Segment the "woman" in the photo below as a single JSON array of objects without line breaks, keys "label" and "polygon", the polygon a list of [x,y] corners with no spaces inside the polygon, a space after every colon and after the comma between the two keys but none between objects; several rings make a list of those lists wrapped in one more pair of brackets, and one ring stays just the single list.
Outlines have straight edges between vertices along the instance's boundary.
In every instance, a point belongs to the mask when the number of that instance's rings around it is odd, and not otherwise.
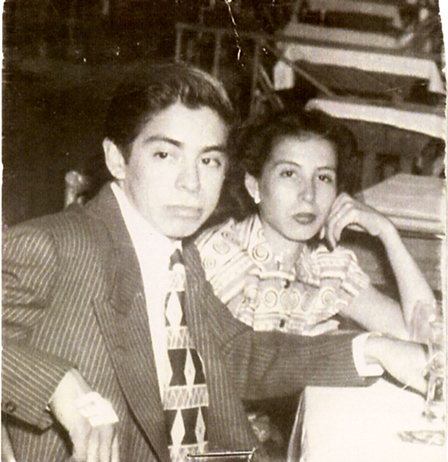
[{"label": "woman", "polygon": [[[426,332],[419,324],[427,324],[434,301],[433,293],[401,240],[397,230],[385,216],[340,190],[347,184],[346,168],[352,164],[343,158],[347,151],[347,139],[341,136],[344,132],[319,110],[290,115],[283,115],[247,126],[238,141],[234,159],[244,170],[244,184],[257,209],[240,222],[233,218],[204,232],[196,239],[206,273],[216,293],[238,319],[258,330],[276,330],[304,335],[315,335],[334,330],[339,326],[333,315],[339,314],[355,321],[367,330],[389,334],[405,339],[425,340]],[[343,230],[348,227],[361,230],[381,239],[397,281],[401,304],[379,292],[359,265],[354,253],[338,244]],[[423,307],[424,312],[414,313],[416,307]]]}]

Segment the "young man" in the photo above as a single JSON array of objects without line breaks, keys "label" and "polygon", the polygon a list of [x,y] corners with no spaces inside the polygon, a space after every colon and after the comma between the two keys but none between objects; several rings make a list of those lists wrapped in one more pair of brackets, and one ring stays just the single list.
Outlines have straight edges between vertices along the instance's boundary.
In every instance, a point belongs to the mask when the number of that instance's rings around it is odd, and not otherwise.
[{"label": "young man", "polygon": [[[342,335],[310,338],[270,333],[256,333],[235,319],[214,295],[205,279],[196,249],[188,238],[204,224],[216,207],[227,170],[226,146],[229,126],[233,118],[232,107],[222,86],[207,74],[179,63],[150,68],[144,79],[121,86],[111,104],[107,120],[104,147],[106,163],[115,180],[85,206],[76,205],[56,215],[40,218],[11,228],[4,237],[3,273],[3,409],[17,461],[43,462],[68,460],[87,461],[155,461],[186,460],[186,454],[213,449],[233,450],[250,449],[257,445],[240,400],[288,395],[307,385],[361,385],[370,383],[357,372],[363,361],[389,370],[397,379],[422,391],[425,385],[421,372],[426,357],[419,346],[388,338]],[[184,258],[170,269],[170,255],[180,248]],[[171,320],[171,311],[176,313],[178,325]]]}]

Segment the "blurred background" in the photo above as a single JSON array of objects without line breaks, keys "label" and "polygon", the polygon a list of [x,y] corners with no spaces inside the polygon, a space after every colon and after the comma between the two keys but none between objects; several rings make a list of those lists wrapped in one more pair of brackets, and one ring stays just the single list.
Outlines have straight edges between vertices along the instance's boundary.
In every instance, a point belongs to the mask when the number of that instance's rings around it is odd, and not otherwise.
[{"label": "blurred background", "polygon": [[[265,111],[298,107],[311,103],[328,105],[328,99],[338,103],[375,104],[385,110],[390,107],[429,114],[431,127],[426,130],[382,124],[369,115],[359,119],[347,115],[353,108],[345,108],[341,116],[356,136],[359,150],[366,154],[358,182],[358,189],[364,188],[398,171],[429,170],[421,158],[419,165],[416,159],[425,146],[436,157],[445,146],[439,135],[444,107],[443,44],[437,0],[5,0],[3,17],[3,227],[34,217],[59,210],[64,206],[65,174],[73,170],[89,177],[89,191],[94,192],[107,177],[103,164],[101,147],[103,114],[112,90],[125,73],[154,59],[177,59],[192,62],[223,79],[242,117]],[[376,63],[385,63],[388,58],[392,69],[375,69]],[[355,64],[370,61],[372,68]]]}]

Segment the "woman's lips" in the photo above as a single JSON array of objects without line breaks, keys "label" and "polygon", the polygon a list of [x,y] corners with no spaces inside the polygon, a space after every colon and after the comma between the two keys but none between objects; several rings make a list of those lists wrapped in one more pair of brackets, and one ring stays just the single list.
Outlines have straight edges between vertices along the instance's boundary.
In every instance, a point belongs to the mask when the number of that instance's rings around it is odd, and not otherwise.
[{"label": "woman's lips", "polygon": [[300,224],[307,225],[311,224],[315,221],[317,217],[315,214],[309,213],[299,213],[293,216],[294,220]]}]

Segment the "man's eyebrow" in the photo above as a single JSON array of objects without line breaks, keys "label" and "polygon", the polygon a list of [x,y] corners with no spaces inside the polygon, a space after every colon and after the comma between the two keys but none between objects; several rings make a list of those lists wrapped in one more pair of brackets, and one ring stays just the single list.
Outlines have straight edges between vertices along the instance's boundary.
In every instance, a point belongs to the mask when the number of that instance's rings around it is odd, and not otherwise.
[{"label": "man's eyebrow", "polygon": [[273,166],[276,167],[284,165],[289,165],[301,168],[301,165],[293,161],[281,159],[273,162]]},{"label": "man's eyebrow", "polygon": [[181,147],[183,145],[180,141],[167,137],[159,135],[153,135],[144,139],[144,144],[146,144],[154,142],[165,142],[173,145],[177,147]]},{"label": "man's eyebrow", "polygon": [[[171,144],[176,147],[182,147],[183,143],[179,141],[165,136],[159,135],[153,135],[144,139],[144,144],[148,144],[154,142],[165,142]],[[221,144],[215,145],[205,147],[202,152],[205,153],[214,152],[216,151],[224,153],[222,154],[227,154],[228,149],[226,144]]]}]

